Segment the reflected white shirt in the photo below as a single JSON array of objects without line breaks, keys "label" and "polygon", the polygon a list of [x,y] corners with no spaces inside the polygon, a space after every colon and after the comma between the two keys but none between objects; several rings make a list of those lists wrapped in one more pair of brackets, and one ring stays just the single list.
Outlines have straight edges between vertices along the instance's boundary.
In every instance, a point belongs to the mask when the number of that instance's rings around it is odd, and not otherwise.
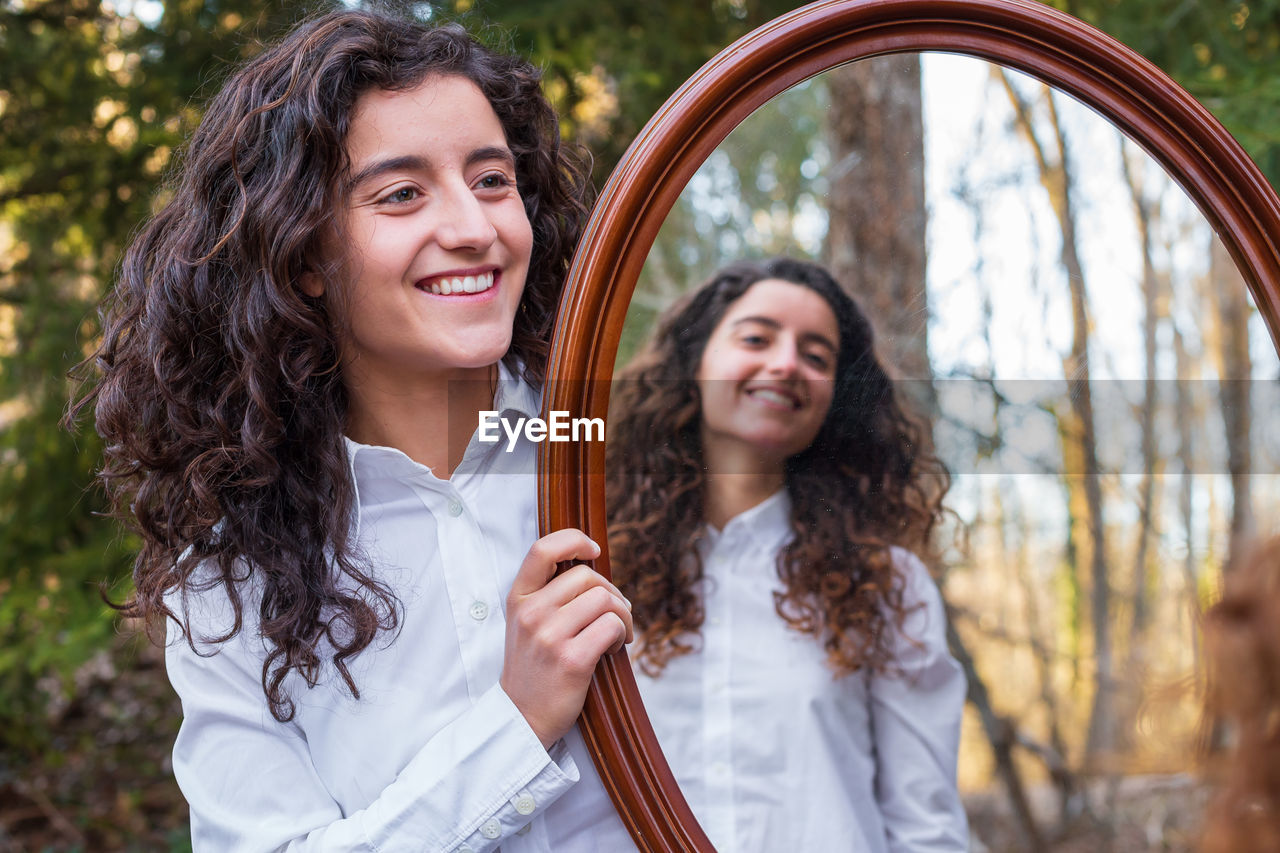
[{"label": "reflected white shirt", "polygon": [[789,498],[784,490],[731,520],[719,534],[712,529],[700,545],[708,582],[702,588],[705,612],[700,649],[672,660],[656,680],[636,670],[640,691],[662,748],[692,809],[718,851],[836,850],[865,852],[967,850],[967,824],[956,786],[956,763],[966,686],[963,672],[946,648],[944,610],[936,587],[920,560],[901,548],[892,551],[904,583],[904,605],[912,610],[890,646],[903,676],[856,673],[836,679],[817,638],[788,628],[775,611],[773,591],[783,589],[776,570],[777,553],[791,539]]},{"label": "reflected white shirt", "polygon": [[[297,711],[290,723],[277,723],[268,710],[261,682],[265,645],[255,627],[257,603],[246,594],[245,628],[210,657],[196,656],[171,624],[166,658],[170,679],[182,700],[184,719],[174,749],[174,772],[190,806],[195,851],[474,851],[602,853],[635,849],[602,786],[576,727],[548,753],[498,684],[503,662],[505,596],[536,533],[536,446],[523,440],[509,453],[505,443],[480,443],[475,435],[450,480],[441,480],[397,450],[347,442],[358,498],[357,542],[377,578],[389,584],[402,603],[401,626],[394,636],[382,635],[349,665],[362,697],[354,700],[330,668],[311,690],[293,673],[287,683]],[[220,587],[189,600],[195,636],[213,636],[231,621],[225,593]],[[537,416],[540,402],[531,387],[503,372],[494,408],[510,418]]]}]

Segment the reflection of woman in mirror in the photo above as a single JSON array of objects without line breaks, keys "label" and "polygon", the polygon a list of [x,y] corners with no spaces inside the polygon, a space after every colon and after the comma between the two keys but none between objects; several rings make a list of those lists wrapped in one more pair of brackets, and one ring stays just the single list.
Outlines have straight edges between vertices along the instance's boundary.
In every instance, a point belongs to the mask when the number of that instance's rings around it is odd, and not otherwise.
[{"label": "reflection of woman in mirror", "polygon": [[1205,642],[1210,669],[1209,716],[1231,723],[1233,744],[1221,767],[1221,789],[1207,811],[1203,850],[1207,853],[1261,853],[1280,850],[1280,539],[1269,540],[1245,563],[1225,576],[1223,598],[1205,614]]},{"label": "reflection of woman in mirror", "polygon": [[874,354],[869,322],[825,270],[813,264],[782,259],[730,265],[661,319],[653,339],[622,373],[614,387],[608,465],[610,545],[615,580],[631,600],[638,639],[632,654],[645,704],[682,792],[719,850],[841,849],[861,851],[966,849],[968,829],[954,781],[965,678],[947,650],[944,612],[938,591],[915,551],[925,550],[950,479],[941,462],[925,451],[921,427],[905,413]]}]

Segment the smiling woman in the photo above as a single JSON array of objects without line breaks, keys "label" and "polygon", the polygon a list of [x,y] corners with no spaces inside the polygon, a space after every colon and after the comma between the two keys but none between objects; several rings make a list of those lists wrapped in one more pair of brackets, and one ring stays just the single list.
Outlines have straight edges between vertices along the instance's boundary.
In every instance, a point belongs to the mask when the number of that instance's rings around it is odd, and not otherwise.
[{"label": "smiling woman", "polygon": [[[438,405],[441,391],[478,395],[473,408],[482,410],[491,391],[483,380],[510,348],[514,319],[522,297],[532,244],[531,226],[517,188],[515,160],[506,143],[504,128],[479,87],[464,76],[432,76],[411,90],[371,92],[359,101],[347,139],[352,174],[348,212],[338,234],[344,249],[339,313],[346,330],[341,346],[343,367],[352,399],[347,434],[361,443],[397,447],[432,469],[451,467],[461,459],[469,435],[453,430],[454,448],[392,413],[423,404]],[[409,427],[398,435],[387,430],[398,421]],[[323,293],[317,277],[311,296]],[[492,283],[479,289],[477,281]]]},{"label": "smiling woman", "polygon": [[478,411],[536,416],[552,313],[584,208],[582,172],[561,146],[557,121],[528,62],[490,52],[454,26],[436,28],[377,14],[345,11],[306,22],[233,74],[207,110],[164,207],[131,245],[105,315],[97,386],[90,395],[108,451],[104,478],[116,510],[142,537],[133,597],[123,610],[167,628],[166,669],[184,709],[172,767],[189,805],[196,850],[429,850],[586,851],[627,849],[629,840],[594,773],[575,723],[598,657],[630,638],[629,606],[611,583],[584,565],[554,577],[558,564],[596,557],[600,548],[579,530],[536,536],[534,444],[521,435],[504,454],[475,437]]},{"label": "smiling woman", "polygon": [[[755,283],[729,307],[705,344],[695,377],[702,409],[701,442],[708,471],[746,473],[759,470],[779,473],[787,459],[812,444],[830,409],[840,340],[833,312],[816,292],[782,279],[766,279]],[[713,515],[709,521],[720,526],[729,519]]]},{"label": "smiling woman", "polygon": [[966,822],[956,787],[956,761],[966,680],[947,650],[942,601],[922,561],[948,482],[946,469],[923,448],[921,426],[905,412],[875,353],[869,321],[823,267],[780,259],[728,266],[662,318],[651,341],[615,381],[606,477],[612,575],[633,604],[638,640],[632,654],[641,694],[680,787],[717,850],[770,851],[793,845],[865,851],[896,849],[966,850]]}]

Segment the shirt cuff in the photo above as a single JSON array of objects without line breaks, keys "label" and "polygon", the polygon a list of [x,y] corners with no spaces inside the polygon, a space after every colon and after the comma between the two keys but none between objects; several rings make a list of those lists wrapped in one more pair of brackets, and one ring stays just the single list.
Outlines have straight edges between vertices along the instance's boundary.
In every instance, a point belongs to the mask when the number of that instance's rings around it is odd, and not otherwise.
[{"label": "shirt cuff", "polygon": [[[378,851],[395,851],[406,838],[416,838],[414,850],[481,851],[494,849],[505,839],[519,833],[579,779],[579,770],[562,741],[545,750],[526,720],[499,685],[495,685],[485,692],[470,710],[440,734],[409,763],[397,778],[396,787],[418,792],[390,814],[367,814],[370,840]],[[455,767],[465,778],[440,774],[440,767]]]}]

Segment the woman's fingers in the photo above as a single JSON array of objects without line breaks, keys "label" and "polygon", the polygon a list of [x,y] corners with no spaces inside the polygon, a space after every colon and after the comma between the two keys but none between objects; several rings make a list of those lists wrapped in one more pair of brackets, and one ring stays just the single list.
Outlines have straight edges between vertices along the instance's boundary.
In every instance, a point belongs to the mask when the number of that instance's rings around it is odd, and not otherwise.
[{"label": "woman's fingers", "polygon": [[580,636],[593,647],[601,647],[605,650],[600,654],[612,654],[621,650],[627,642],[631,642],[632,631],[629,618],[624,621],[614,610],[602,614],[582,631]]},{"label": "woman's fingers", "polygon": [[558,576],[554,575],[558,562],[599,557],[599,547],[581,531],[565,529],[539,539],[530,550],[517,575],[507,600],[505,657],[501,685],[545,747],[569,730],[579,714],[594,668],[603,654],[619,649],[633,637],[630,605],[615,586],[587,565],[576,565]]},{"label": "woman's fingers", "polygon": [[553,601],[557,606],[561,606],[590,589],[598,587],[606,589],[629,609],[629,602],[619,589],[610,581],[586,564],[577,564],[551,579],[544,588],[549,601]]},{"label": "woman's fingers", "polygon": [[559,563],[574,560],[591,560],[601,555],[600,546],[578,529],[567,528],[541,537],[531,546],[513,582],[509,598],[531,594],[542,590],[554,574]]},{"label": "woman's fingers", "polygon": [[[632,641],[632,616],[625,599],[606,581],[597,574],[600,583],[590,586],[558,607],[549,628],[556,636],[577,637],[588,641],[596,635],[583,636],[602,616],[613,614],[620,629],[618,636],[623,643]],[[595,651],[597,658],[615,644],[611,642]]]}]

